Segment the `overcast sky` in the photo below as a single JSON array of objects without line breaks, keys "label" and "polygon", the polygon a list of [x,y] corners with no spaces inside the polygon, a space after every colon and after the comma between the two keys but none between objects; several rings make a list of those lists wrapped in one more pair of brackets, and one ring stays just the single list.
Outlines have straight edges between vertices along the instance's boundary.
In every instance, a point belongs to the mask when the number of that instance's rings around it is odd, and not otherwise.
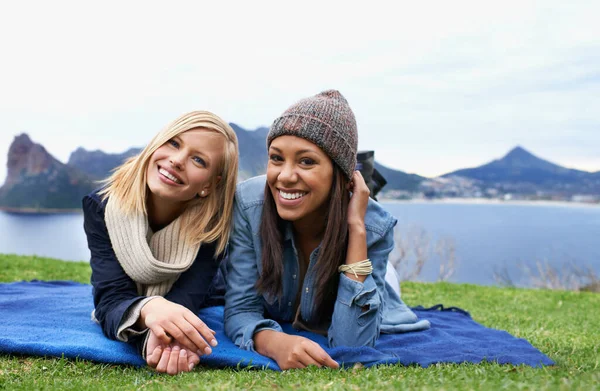
[{"label": "overcast sky", "polygon": [[600,171],[600,1],[493,1],[382,2],[318,1],[162,2],[164,6],[152,6],[153,2],[109,1],[1,2],[0,14],[0,185],[6,174],[6,153],[14,136],[24,132],[64,163],[77,147],[117,152],[145,144],[157,131],[180,114],[195,109],[207,109],[247,129],[268,125],[294,101],[332,87],[342,91],[356,114],[359,130],[359,149],[374,149],[377,160],[390,167],[431,177],[460,168],[476,166],[500,157],[517,144],[544,158],[569,167],[592,171]]}]

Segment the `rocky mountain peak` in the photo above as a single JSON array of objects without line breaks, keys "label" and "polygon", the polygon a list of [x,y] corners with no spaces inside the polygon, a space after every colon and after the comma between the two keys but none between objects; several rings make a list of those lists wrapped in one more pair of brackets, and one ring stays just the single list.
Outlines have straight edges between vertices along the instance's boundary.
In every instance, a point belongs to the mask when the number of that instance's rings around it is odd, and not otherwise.
[{"label": "rocky mountain peak", "polygon": [[55,159],[47,152],[43,146],[32,142],[28,135],[24,133],[15,137],[9,149],[7,163],[7,175],[5,185],[10,185],[18,182],[22,177],[38,175],[47,171],[52,165]]},{"label": "rocky mountain peak", "polygon": [[519,146],[517,146],[511,150],[501,159],[504,160],[531,161],[542,160],[537,157],[525,149]]},{"label": "rocky mountain peak", "polygon": [[82,197],[92,191],[95,185],[85,174],[73,167],[63,164],[48,153],[44,147],[33,142],[26,133],[16,136],[9,148],[6,181],[0,189],[0,207],[8,208],[40,210],[45,209],[73,209],[80,208]]},{"label": "rocky mountain peak", "polygon": [[564,168],[538,157],[521,147],[517,146],[508,152],[503,158],[496,161],[496,164],[500,165],[504,165],[512,167],[527,168],[531,169],[532,168],[551,171],[560,170]]},{"label": "rocky mountain peak", "polygon": [[67,165],[74,167],[87,174],[92,178],[97,180],[106,178],[114,168],[120,165],[130,157],[138,154],[142,150],[139,148],[131,148],[124,152],[123,153],[115,154],[106,153],[100,150],[89,151],[79,146],[70,156]]}]

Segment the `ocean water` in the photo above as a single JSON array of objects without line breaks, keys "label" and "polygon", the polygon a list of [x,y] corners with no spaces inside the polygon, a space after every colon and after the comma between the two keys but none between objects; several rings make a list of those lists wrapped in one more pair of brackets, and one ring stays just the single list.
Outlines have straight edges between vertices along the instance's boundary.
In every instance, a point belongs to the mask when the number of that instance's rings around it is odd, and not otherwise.
[{"label": "ocean water", "polygon": [[[398,270],[401,275],[408,273],[414,262],[414,248],[416,243],[422,243],[420,247],[428,256],[418,280],[425,281],[436,281],[439,276],[440,257],[435,250],[437,243],[446,243],[443,247],[447,250],[453,248],[455,257],[454,272],[449,281],[488,285],[495,284],[494,273],[507,273],[517,285],[529,286],[531,282],[524,268],[527,264],[532,267],[539,261],[559,269],[566,265],[589,267],[600,275],[600,207],[594,206],[501,203],[497,204],[423,202],[383,202],[384,207],[397,218],[396,234],[399,238],[398,243],[407,242],[408,253]],[[73,261],[88,261],[89,255],[81,214],[45,214],[31,215],[0,212],[0,253],[13,253],[21,255],[35,255]],[[396,258],[400,252],[394,251],[391,256]]]},{"label": "ocean water", "polygon": [[87,245],[86,236],[83,229],[83,215],[79,213],[53,214],[22,214],[8,213],[0,211],[0,253],[12,253],[20,255],[35,255],[71,261],[89,261],[90,255]]},{"label": "ocean water", "polygon": [[494,274],[507,273],[516,285],[531,286],[531,276],[526,269],[534,270],[537,263],[550,266],[559,270],[574,265],[580,268],[590,268],[600,275],[600,207],[595,206],[499,203],[495,204],[432,203],[425,202],[411,203],[385,203],[386,208],[398,219],[397,234],[406,237],[415,237],[414,232],[425,232],[430,239],[430,259],[425,264],[420,279],[426,281],[436,281],[439,275],[440,257],[435,254],[435,244],[442,240],[454,244],[455,254],[455,271],[449,281],[489,285],[495,283]]}]

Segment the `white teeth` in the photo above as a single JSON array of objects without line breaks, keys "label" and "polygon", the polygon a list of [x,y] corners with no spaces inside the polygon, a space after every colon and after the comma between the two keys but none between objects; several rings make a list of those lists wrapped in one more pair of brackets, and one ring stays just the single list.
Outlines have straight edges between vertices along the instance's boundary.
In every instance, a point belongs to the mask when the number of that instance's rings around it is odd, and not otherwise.
[{"label": "white teeth", "polygon": [[159,169],[159,173],[168,178],[176,183],[181,183],[181,181],[177,178],[171,174],[167,171],[161,168]]},{"label": "white teeth", "polygon": [[290,200],[297,199],[302,197],[306,194],[305,192],[299,193],[287,193],[283,191],[280,190],[280,195],[281,193],[282,198]]}]

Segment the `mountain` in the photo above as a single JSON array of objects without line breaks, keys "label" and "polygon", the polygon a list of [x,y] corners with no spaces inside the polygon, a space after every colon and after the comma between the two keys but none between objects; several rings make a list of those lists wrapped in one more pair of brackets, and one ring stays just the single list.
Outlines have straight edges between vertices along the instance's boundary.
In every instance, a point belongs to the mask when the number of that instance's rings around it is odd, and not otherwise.
[{"label": "mountain", "polygon": [[[122,163],[126,159],[140,152],[140,148],[132,148],[120,154],[109,154],[98,150],[90,151],[79,148],[71,154],[67,164],[63,164],[50,155],[41,145],[33,143],[25,133],[15,137],[9,149],[8,160],[8,173],[5,183],[0,189],[0,207],[10,208],[59,209],[80,208],[82,196],[99,186],[97,181],[108,176],[110,171]],[[442,177],[451,177],[466,178],[474,183],[483,185],[482,189],[496,189],[502,193],[508,192],[526,194],[535,194],[540,191],[563,194],[600,194],[600,172],[591,173],[565,168],[535,156],[521,147],[516,147],[502,158],[478,167],[454,171]],[[247,130],[236,124],[230,123],[239,140],[240,158],[239,180],[266,173],[267,160],[266,139],[269,128],[261,127],[255,130]],[[422,186],[427,182],[427,178],[392,169],[375,162],[375,167],[388,183],[382,190],[423,191]]]},{"label": "mountain", "polygon": [[[7,166],[8,171],[5,183],[0,189],[0,207],[11,209],[73,209],[81,207],[81,198],[99,186],[97,181],[106,178],[112,170],[121,164],[128,158],[139,153],[142,149],[132,148],[120,154],[111,154],[98,150],[88,151],[80,147],[71,154],[67,164],[63,164],[48,153],[43,146],[33,143],[25,133],[15,137],[9,149]],[[241,180],[265,173],[267,161],[266,138],[269,129],[263,126],[251,132],[233,123],[230,124],[238,136],[240,153],[240,162],[239,179]]]},{"label": "mountain", "polygon": [[[239,179],[243,180],[258,175],[265,174],[267,165],[267,156],[266,139],[268,134],[269,128],[265,127],[260,127],[253,131],[246,130],[235,123],[229,123],[238,137],[240,156],[240,162]],[[414,174],[409,174],[386,167],[375,162],[375,167],[387,181],[387,183],[383,190],[403,190],[412,191],[417,189],[419,184],[424,178]]]},{"label": "mountain", "polygon": [[244,180],[254,176],[266,173],[267,159],[266,137],[270,128],[261,127],[253,131],[247,130],[234,123],[230,123],[238,138],[239,150],[239,179]]},{"label": "mountain", "polygon": [[[230,123],[238,138],[240,153],[240,169],[239,171],[240,179],[245,179],[262,174],[266,171],[267,154],[266,149],[266,138],[269,128],[261,127],[253,131],[247,130],[234,123]],[[109,154],[99,150],[92,151],[88,151],[80,147],[70,155],[67,165],[77,168],[96,180],[105,178],[109,175],[111,170],[123,163],[126,159],[139,153],[142,148],[132,148],[120,154]]]},{"label": "mountain", "polygon": [[106,178],[110,175],[110,171],[124,162],[128,158],[138,154],[141,150],[141,148],[131,148],[124,152],[119,154],[109,154],[99,150],[88,151],[80,147],[70,155],[67,165],[77,168],[87,174],[92,178],[98,180]]},{"label": "mountain", "polygon": [[415,191],[418,189],[419,185],[425,178],[415,174],[409,174],[398,170],[394,170],[375,162],[375,169],[386,179],[387,183],[383,190],[398,190]]},{"label": "mountain", "polygon": [[33,143],[26,134],[21,134],[14,139],[9,149],[7,167],[7,176],[4,184],[0,189],[0,206],[7,208],[27,208],[40,209],[49,208],[64,209],[81,208],[81,197],[93,190],[94,185],[87,175],[76,168],[63,164],[50,155],[43,146]]},{"label": "mountain", "polygon": [[464,177],[480,181],[487,186],[492,185],[513,191],[526,192],[546,191],[568,193],[597,193],[600,189],[600,176],[587,172],[563,167],[538,157],[521,147],[516,147],[502,158],[478,167],[459,170],[443,175],[443,177],[457,176]]}]

